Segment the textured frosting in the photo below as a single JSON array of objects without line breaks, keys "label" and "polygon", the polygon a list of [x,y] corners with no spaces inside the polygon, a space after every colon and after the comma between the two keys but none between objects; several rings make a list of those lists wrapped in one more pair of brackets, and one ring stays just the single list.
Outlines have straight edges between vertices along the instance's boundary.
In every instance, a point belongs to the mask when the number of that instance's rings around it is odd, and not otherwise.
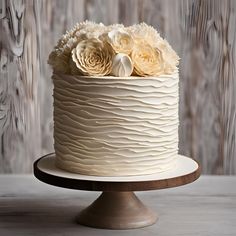
[{"label": "textured frosting", "polygon": [[178,77],[178,72],[170,76],[150,77],[143,78],[137,77],[100,77],[76,76],[53,74],[54,88],[54,132],[56,159],[56,165],[61,168],[68,171],[87,175],[108,176],[120,176],[152,174],[168,170],[174,166],[178,151],[178,102],[179,98]]}]

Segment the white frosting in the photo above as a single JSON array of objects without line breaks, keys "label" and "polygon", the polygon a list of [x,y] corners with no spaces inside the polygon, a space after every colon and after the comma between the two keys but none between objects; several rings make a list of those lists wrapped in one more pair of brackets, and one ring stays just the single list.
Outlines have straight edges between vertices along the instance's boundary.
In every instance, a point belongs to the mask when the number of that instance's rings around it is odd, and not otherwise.
[{"label": "white frosting", "polygon": [[118,77],[100,77],[57,75],[53,75],[54,87],[54,130],[56,161],[57,166],[68,171],[87,175],[108,176],[120,176],[152,174],[168,170],[174,166],[178,151],[178,102],[179,98],[178,85],[178,73],[170,76],[150,77],[141,78],[137,77],[122,78]]},{"label": "white frosting", "polygon": [[129,56],[125,54],[121,53],[119,53],[114,56],[112,66],[112,73],[114,76],[121,77],[127,77],[131,75],[133,70],[133,65],[131,60]]}]

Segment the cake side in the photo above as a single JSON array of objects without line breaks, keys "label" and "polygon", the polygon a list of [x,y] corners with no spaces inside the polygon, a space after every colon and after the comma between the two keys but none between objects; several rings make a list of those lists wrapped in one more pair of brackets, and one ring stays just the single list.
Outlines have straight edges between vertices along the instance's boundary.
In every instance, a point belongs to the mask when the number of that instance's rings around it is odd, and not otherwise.
[{"label": "cake side", "polygon": [[54,134],[56,158],[56,165],[61,168],[68,171],[87,175],[108,176],[120,176],[152,174],[168,170],[175,165],[175,159],[178,153],[178,126],[179,122],[178,113],[179,91],[178,83],[179,83],[178,73],[156,77],[103,77],[75,76],[60,74],[53,74],[54,90]]}]

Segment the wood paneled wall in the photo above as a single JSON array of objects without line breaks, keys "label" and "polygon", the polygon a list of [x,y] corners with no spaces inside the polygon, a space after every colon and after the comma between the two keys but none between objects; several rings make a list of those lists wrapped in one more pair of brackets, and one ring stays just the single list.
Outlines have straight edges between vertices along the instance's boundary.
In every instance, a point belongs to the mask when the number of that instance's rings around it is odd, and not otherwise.
[{"label": "wood paneled wall", "polygon": [[32,171],[32,162],[41,155],[53,151],[52,94],[51,70],[47,64],[47,56],[59,37],[77,22],[86,19],[107,24],[120,22],[128,25],[144,21],[156,27],[160,32],[166,38],[181,57],[180,72],[180,153],[193,157],[201,163],[203,173],[212,174],[236,174],[236,168],[236,54],[236,0],[230,0],[72,0],[0,0],[0,7],[0,118],[0,173],[26,173]]}]

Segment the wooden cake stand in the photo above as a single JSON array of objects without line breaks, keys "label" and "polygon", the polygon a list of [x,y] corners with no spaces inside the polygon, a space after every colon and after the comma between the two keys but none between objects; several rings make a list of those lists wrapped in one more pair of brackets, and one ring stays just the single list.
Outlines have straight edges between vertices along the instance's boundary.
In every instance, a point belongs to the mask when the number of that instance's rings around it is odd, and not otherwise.
[{"label": "wooden cake stand", "polygon": [[55,154],[53,153],[42,157],[34,163],[34,174],[39,180],[48,184],[64,188],[84,190],[95,191],[103,191],[101,195],[89,206],[79,213],[76,219],[79,224],[97,228],[118,229],[125,229],[138,228],[154,224],[157,220],[157,215],[150,209],[145,206],[136,196],[132,191],[141,191],[162,189],[179,186],[193,182],[200,176],[200,169],[197,162],[187,157],[178,154],[176,167],[172,170],[157,174],[138,176],[114,177],[103,177],[82,175],[63,171],[55,166]]}]

